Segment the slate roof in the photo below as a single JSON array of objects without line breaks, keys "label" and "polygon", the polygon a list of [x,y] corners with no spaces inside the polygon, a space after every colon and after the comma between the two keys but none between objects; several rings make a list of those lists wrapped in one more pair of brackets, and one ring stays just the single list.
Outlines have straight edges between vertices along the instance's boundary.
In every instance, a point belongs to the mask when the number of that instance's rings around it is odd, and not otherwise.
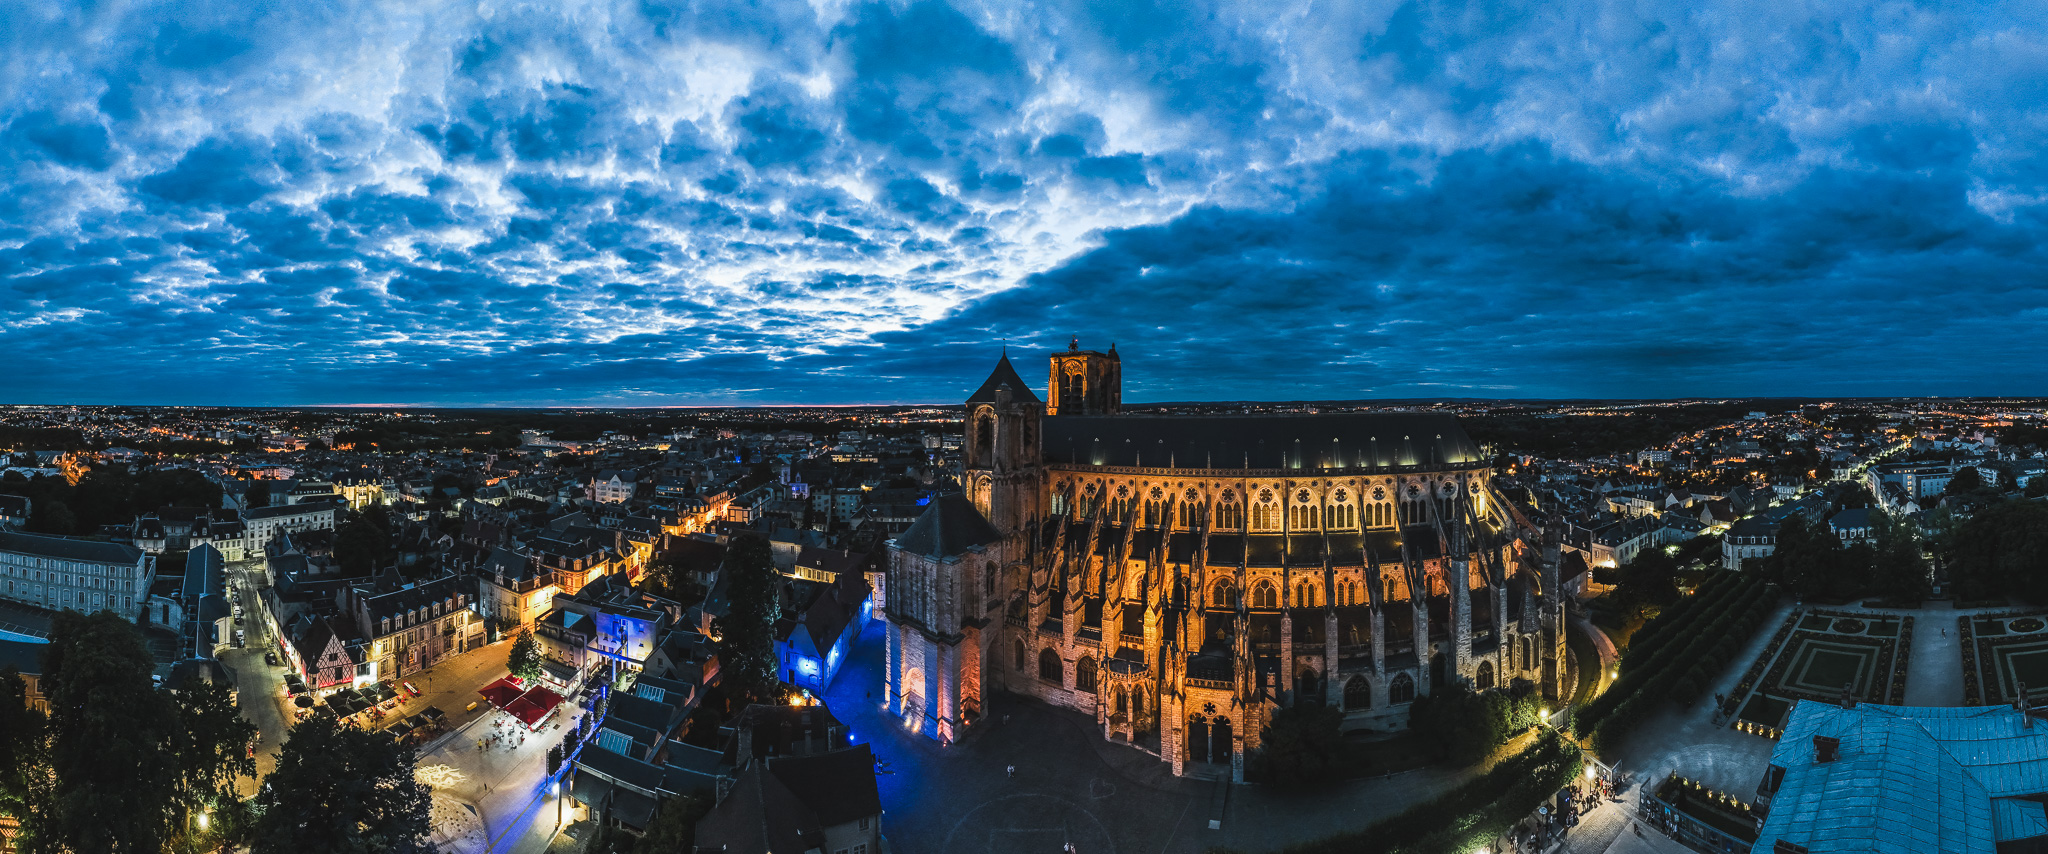
[{"label": "slate roof", "polygon": [[873,753],[867,743],[846,749],[815,755],[778,758],[771,763],[770,771],[812,811],[819,826],[829,827],[880,814],[882,810],[875,778]]},{"label": "slate roof", "polygon": [[906,552],[938,558],[960,555],[973,547],[1000,541],[1002,535],[992,526],[963,494],[957,493],[936,498],[911,527],[895,539],[897,549]]},{"label": "slate roof", "polygon": [[0,531],[0,551],[19,553],[68,560],[112,564],[134,565],[140,561],[142,552],[131,544],[79,539],[66,537],[6,531]]},{"label": "slate roof", "polygon": [[[1949,708],[1860,704],[1849,710],[1833,704],[1802,701],[1795,705],[1784,735],[1773,752],[1772,765],[1786,769],[1753,852],[1765,854],[1781,839],[1805,845],[1813,854],[1850,851],[1883,854],[1938,851],[1992,854],[1999,841],[2041,835],[2048,827],[2038,808],[2000,802],[2048,795],[2048,722],[2026,727],[2021,713],[2008,706]],[[1839,759],[1815,763],[1815,735],[1839,739]]]},{"label": "slate roof", "polygon": [[695,833],[697,847],[732,854],[774,854],[778,852],[802,852],[814,848],[805,839],[818,839],[822,828],[804,804],[776,775],[768,773],[758,761],[741,774],[728,795],[697,823]]},{"label": "slate roof", "polygon": [[1010,391],[1012,401],[1028,403],[1042,403],[1029,386],[1018,374],[1005,354],[1001,358],[987,380],[967,399],[966,403],[995,402],[996,389],[1007,387]]},{"label": "slate roof", "polygon": [[1041,422],[1041,449],[1046,464],[1197,469],[1266,469],[1335,468],[1370,471],[1472,464],[1484,460],[1481,452],[1453,415],[1442,413],[1344,413],[1338,414],[1045,416]]}]

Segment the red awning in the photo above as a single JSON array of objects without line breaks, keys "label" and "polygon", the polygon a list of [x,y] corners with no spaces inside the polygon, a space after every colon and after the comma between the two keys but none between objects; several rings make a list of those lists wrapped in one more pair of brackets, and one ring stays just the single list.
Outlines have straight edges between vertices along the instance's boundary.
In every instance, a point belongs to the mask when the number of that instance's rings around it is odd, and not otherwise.
[{"label": "red awning", "polygon": [[546,718],[563,699],[560,695],[544,687],[536,687],[504,707],[506,711],[516,717],[529,728],[534,726]]},{"label": "red awning", "polygon": [[482,696],[495,707],[505,709],[518,700],[523,693],[514,683],[510,682],[508,677],[497,680],[479,691]]}]

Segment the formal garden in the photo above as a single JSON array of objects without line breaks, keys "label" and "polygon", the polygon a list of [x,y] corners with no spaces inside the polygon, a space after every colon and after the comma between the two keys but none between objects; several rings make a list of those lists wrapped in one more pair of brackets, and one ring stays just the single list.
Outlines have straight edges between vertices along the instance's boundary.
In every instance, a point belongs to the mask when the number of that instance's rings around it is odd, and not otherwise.
[{"label": "formal garden", "polygon": [[1914,617],[1868,613],[1850,613],[1814,609],[1792,613],[1727,697],[1722,698],[1721,712],[1744,728],[1773,735],[1782,725],[1792,702],[1802,699],[1838,703],[1846,694],[1860,702],[1899,704],[1904,702]]},{"label": "formal garden", "polygon": [[2029,687],[2032,694],[2048,688],[2048,618],[2048,613],[2024,613],[2016,612],[1958,617],[1957,622],[1962,641],[1965,701],[1971,705],[2001,704],[2017,700],[2021,684]]}]

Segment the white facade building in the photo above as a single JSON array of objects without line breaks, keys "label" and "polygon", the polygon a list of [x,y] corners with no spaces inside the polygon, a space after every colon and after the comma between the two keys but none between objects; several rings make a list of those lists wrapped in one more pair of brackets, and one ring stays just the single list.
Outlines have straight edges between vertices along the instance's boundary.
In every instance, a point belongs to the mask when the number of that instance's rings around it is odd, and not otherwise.
[{"label": "white facade building", "polygon": [[146,599],[155,570],[155,558],[128,544],[6,531],[0,531],[0,597],[52,610],[72,609],[87,612],[109,609],[128,619],[135,619]]}]

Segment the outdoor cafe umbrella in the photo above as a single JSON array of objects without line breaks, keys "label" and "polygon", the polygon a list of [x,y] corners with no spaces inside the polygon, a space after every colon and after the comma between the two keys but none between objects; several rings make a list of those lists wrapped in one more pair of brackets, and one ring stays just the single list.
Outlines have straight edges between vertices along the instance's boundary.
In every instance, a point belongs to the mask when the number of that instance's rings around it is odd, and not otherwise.
[{"label": "outdoor cafe umbrella", "polygon": [[302,694],[294,699],[294,704],[299,708],[304,709],[314,707],[314,700],[310,695]]}]

